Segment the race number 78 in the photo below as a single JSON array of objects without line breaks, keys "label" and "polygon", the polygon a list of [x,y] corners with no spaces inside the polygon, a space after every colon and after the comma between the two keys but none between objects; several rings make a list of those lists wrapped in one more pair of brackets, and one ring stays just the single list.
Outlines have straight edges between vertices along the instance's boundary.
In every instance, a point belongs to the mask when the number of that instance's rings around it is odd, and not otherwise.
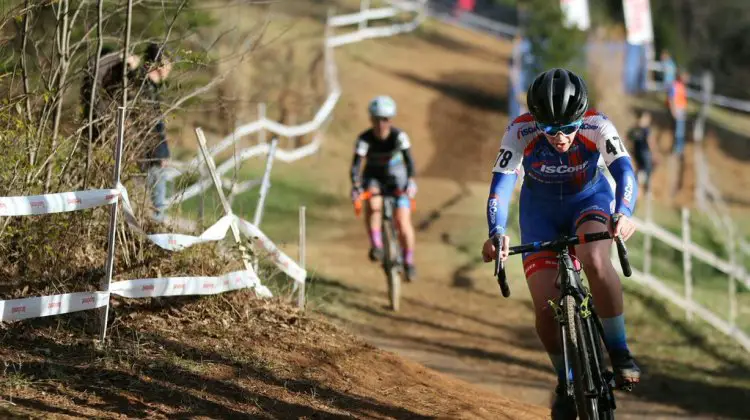
[{"label": "race number 78", "polygon": [[512,152],[508,150],[504,149],[500,149],[500,150],[497,156],[494,166],[497,167],[502,168],[506,168],[512,157]]}]

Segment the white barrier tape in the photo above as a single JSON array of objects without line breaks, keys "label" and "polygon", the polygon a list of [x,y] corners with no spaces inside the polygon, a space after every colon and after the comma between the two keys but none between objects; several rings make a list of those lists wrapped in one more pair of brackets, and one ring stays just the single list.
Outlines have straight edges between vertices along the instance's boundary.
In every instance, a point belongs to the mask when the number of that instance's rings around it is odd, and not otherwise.
[{"label": "white barrier tape", "polygon": [[110,287],[110,293],[127,298],[137,298],[171,296],[204,295],[212,295],[245,288],[253,289],[261,297],[272,297],[271,291],[266,287],[262,285],[256,273],[244,270],[229,273],[216,277],[171,277],[128,280],[113,282]]},{"label": "white barrier tape", "polygon": [[[340,90],[335,90],[329,95],[324,103],[314,117],[312,121],[298,125],[292,126],[287,126],[270,120],[264,119],[239,127],[231,134],[212,147],[210,150],[211,155],[215,156],[225,150],[237,141],[241,137],[252,134],[263,129],[284,137],[294,137],[304,135],[312,132],[319,128],[332,112],[341,95]],[[200,157],[196,156],[193,160],[181,166],[194,167],[198,165]],[[168,181],[179,176],[180,172],[176,171],[170,171],[167,177]],[[259,145],[255,147],[265,147],[267,152],[268,145]]]},{"label": "white barrier tape", "polygon": [[743,111],[746,112],[750,112],[750,102],[718,95],[713,95],[711,98],[711,102],[725,107]]},{"label": "white barrier tape", "polygon": [[181,234],[167,233],[147,234],[138,223],[129,200],[127,191],[124,186],[120,185],[120,189],[123,197],[122,206],[126,222],[131,228],[144,235],[152,242],[163,249],[171,251],[179,251],[196,244],[207,242],[219,241],[223,239],[232,222],[232,216],[225,216],[220,219],[199,236]]},{"label": "white barrier tape", "polygon": [[107,305],[110,293],[129,298],[157,297],[163,296],[210,295],[246,288],[253,289],[260,297],[272,297],[271,291],[260,283],[258,276],[252,271],[237,271],[217,277],[174,277],[143,279],[119,281],[112,283],[110,292],[82,292],[25,298],[12,300],[0,301],[0,321],[6,322],[57,315],[98,308]]},{"label": "white barrier tape", "polygon": [[422,20],[421,17],[412,22],[394,25],[387,27],[370,27],[356,32],[332,37],[327,40],[327,45],[331,47],[336,47],[351,43],[357,42],[372,38],[387,37],[406,32],[412,31],[418,27]]},{"label": "white barrier tape", "polygon": [[417,12],[424,11],[428,0],[389,0],[389,2],[392,6],[402,10],[402,11]]},{"label": "white barrier tape", "polygon": [[306,278],[306,270],[302,269],[295,261],[279,250],[273,242],[254,225],[244,220],[237,218],[241,232],[248,237],[256,240],[269,254],[271,258],[281,270],[298,283],[304,283]]},{"label": "white barrier tape", "polygon": [[249,181],[235,184],[234,186],[230,186],[231,193],[235,195],[241,194],[250,190],[260,185],[261,185],[261,181],[257,180],[251,180]]},{"label": "white barrier tape", "polygon": [[213,186],[213,180],[209,178],[206,178],[194,184],[182,191],[174,195],[167,200],[167,207],[170,207],[177,203],[183,202],[200,194]]},{"label": "white barrier tape", "polygon": [[397,15],[401,11],[394,8],[382,8],[380,9],[371,9],[361,12],[331,17],[328,22],[333,27],[338,27],[351,25],[372,20],[389,18]]},{"label": "white barrier tape", "polygon": [[27,196],[0,197],[0,216],[23,216],[48,214],[81,210],[115,203],[119,197],[119,191],[110,189],[101,189],[99,190],[93,190],[47,194],[43,195]]},{"label": "white barrier tape", "polygon": [[263,247],[270,255],[279,268],[297,282],[304,282],[307,274],[296,262],[278,249],[262,231],[250,223],[234,215],[226,215],[211,226],[199,236],[167,233],[157,234],[146,234],[137,222],[130,203],[127,192],[124,186],[120,185],[120,189],[123,199],[122,206],[126,221],[134,230],[147,236],[148,239],[161,248],[172,251],[178,251],[199,243],[223,240],[233,221],[239,224],[240,231],[250,238],[258,240]]},{"label": "white barrier tape", "polygon": [[47,296],[33,297],[4,301],[0,301],[0,321],[5,322],[56,315],[98,308],[107,305],[109,293],[105,292],[79,292],[77,293],[70,293]]}]

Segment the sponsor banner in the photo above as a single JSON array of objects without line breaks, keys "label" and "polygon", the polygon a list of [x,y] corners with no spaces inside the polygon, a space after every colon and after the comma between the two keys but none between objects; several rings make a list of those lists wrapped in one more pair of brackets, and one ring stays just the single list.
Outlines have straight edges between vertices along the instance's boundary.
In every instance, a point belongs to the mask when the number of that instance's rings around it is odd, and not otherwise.
[{"label": "sponsor banner", "polygon": [[623,0],[623,5],[627,34],[627,43],[634,45],[638,45],[652,43],[654,36],[653,34],[652,19],[649,0]]},{"label": "sponsor banner", "polygon": [[560,3],[564,18],[564,22],[565,26],[570,27],[574,26],[583,31],[588,30],[590,26],[590,18],[588,0],[560,0]]}]

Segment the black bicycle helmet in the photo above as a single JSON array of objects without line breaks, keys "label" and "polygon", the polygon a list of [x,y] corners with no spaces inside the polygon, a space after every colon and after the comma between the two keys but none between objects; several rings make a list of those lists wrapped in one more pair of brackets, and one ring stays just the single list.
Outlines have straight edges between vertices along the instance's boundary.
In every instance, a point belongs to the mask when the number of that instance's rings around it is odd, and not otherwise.
[{"label": "black bicycle helmet", "polygon": [[588,98],[586,85],[583,79],[574,73],[563,68],[554,68],[538,75],[529,87],[527,94],[527,107],[537,122],[550,125],[562,125],[569,124],[581,118],[588,109]]}]

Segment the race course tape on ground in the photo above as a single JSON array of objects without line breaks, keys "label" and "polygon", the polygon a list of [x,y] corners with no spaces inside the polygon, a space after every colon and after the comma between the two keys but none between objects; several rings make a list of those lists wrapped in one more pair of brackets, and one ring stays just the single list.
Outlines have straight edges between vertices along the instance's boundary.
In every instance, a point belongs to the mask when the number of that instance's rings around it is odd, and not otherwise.
[{"label": "race course tape on ground", "polygon": [[[298,283],[304,282],[307,274],[295,261],[285,254],[257,227],[233,214],[225,215],[199,236],[168,233],[148,234],[139,225],[128,197],[127,189],[121,184],[115,189],[104,189],[29,196],[0,197],[0,216],[22,216],[52,214],[86,209],[115,203],[121,196],[126,223],[134,230],[144,235],[154,244],[168,251],[178,251],[199,243],[223,240],[232,224],[236,224],[243,235],[259,244],[281,271]],[[147,297],[187,295],[210,295],[243,288],[253,289],[260,297],[272,297],[271,293],[251,267],[246,270],[231,272],[218,277],[173,277],[125,280],[111,283],[110,291],[81,292],[32,297],[0,301],[0,321],[5,322],[56,315],[92,309],[106,306],[111,294],[134,298]]]},{"label": "race course tape on ground", "polygon": [[257,275],[253,272],[244,270],[229,273],[216,277],[168,277],[118,281],[111,284],[110,292],[83,292],[24,298],[4,301],[0,301],[0,321],[6,322],[57,315],[98,308],[106,306],[110,293],[116,295],[128,298],[137,298],[171,296],[204,295],[211,295],[239,289],[250,288],[263,297],[272,297],[270,290],[261,284]]}]

